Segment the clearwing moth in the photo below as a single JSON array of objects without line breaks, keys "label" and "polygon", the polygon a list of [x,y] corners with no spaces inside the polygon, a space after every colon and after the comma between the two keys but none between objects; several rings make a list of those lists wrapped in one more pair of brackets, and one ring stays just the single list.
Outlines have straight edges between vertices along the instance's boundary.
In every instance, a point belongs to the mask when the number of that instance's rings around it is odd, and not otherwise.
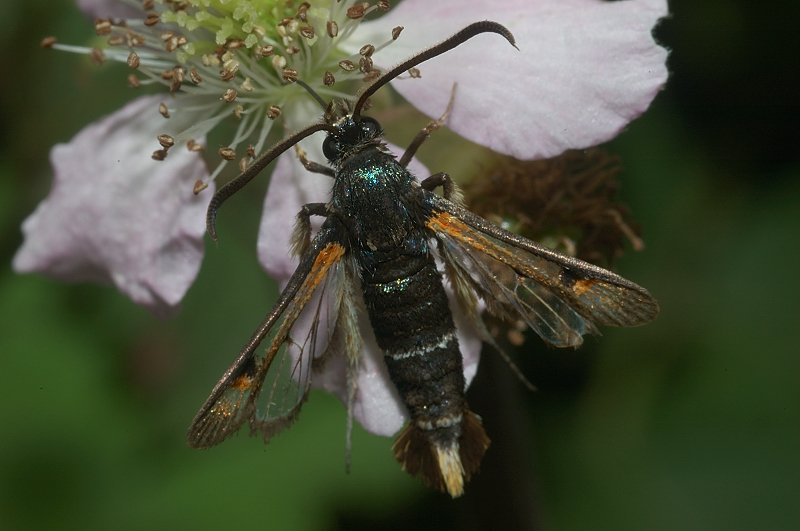
[{"label": "clearwing moth", "polygon": [[[473,24],[379,76],[354,102],[336,101],[326,106],[323,120],[285,138],[255,160],[243,173],[220,189],[210,202],[207,217],[208,234],[216,241],[215,221],[220,206],[281,154],[317,131],[327,132],[322,148],[330,167],[300,158],[308,170],[334,178],[330,202],[303,205],[292,244],[301,261],[278,300],[214,389],[189,428],[188,441],[193,448],[206,448],[222,442],[248,421],[251,434],[260,433],[266,442],[296,419],[314,378],[333,357],[345,361],[348,395],[348,439],[362,342],[358,327],[359,291],[389,374],[412,419],[393,444],[394,455],[406,471],[456,498],[463,493],[464,485],[477,470],[490,442],[479,417],[466,404],[462,358],[442,277],[447,275],[457,304],[487,342],[493,344],[476,308],[479,297],[490,314],[527,323],[547,344],[557,347],[577,347],[586,333],[598,333],[595,324],[626,327],[644,324],[656,317],[659,306],[647,290],[613,273],[557,252],[498,227],[462,207],[456,186],[445,172],[417,181],[406,168],[420,144],[444,121],[444,116],[421,131],[399,160],[386,148],[378,121],[360,114],[369,96],[398,75],[485,32],[499,34],[515,47],[512,32],[496,22],[484,21]],[[312,238],[310,216],[325,218]],[[302,313],[311,324],[291,334]],[[435,256],[443,262],[443,272],[436,268]],[[258,348],[268,338],[266,351]],[[442,186],[443,196],[433,193]]]}]

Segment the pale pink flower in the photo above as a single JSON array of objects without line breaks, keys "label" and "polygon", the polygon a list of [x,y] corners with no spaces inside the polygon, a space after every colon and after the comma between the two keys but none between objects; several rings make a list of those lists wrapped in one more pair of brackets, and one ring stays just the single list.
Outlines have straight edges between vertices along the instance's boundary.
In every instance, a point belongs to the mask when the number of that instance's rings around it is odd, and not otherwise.
[{"label": "pale pink flower", "polygon": [[[162,19],[189,39],[169,56],[158,41],[142,53],[142,71],[156,83],[158,70],[180,64],[197,67],[205,82],[195,85],[185,84],[176,98],[166,100],[174,117],[166,122],[140,99],[82,132],[68,145],[54,148],[52,156],[56,176],[51,194],[24,224],[25,242],[15,258],[17,271],[36,271],[59,279],[111,281],[134,300],[161,314],[175,307],[195,277],[202,255],[203,208],[211,193],[191,196],[191,184],[198,179],[211,184],[225,162],[209,174],[193,153],[173,148],[165,162],[150,161],[154,139],[174,120],[177,143],[200,138],[231,112],[220,99],[226,87],[237,89],[244,113],[231,147],[253,140],[256,152],[262,151],[273,121],[265,119],[269,105],[279,104],[289,130],[296,130],[320,118],[321,110],[300,88],[280,81],[285,68],[292,68],[326,100],[345,96],[320,82],[325,69],[335,73],[337,81],[360,77],[338,69],[338,62],[348,57],[358,63],[358,51],[367,42],[379,48],[371,59],[383,70],[439,41],[472,22],[490,19],[506,25],[515,35],[519,51],[495,34],[480,35],[450,53],[420,65],[421,79],[397,79],[391,84],[412,104],[433,118],[441,115],[457,82],[455,104],[446,125],[466,138],[502,153],[525,159],[554,156],[567,149],[590,147],[614,137],[649,105],[666,80],[666,51],[654,41],[650,31],[667,12],[666,0],[517,0],[490,2],[471,0],[406,0],[375,21],[360,22],[343,16],[354,0],[312,2],[307,18],[316,35],[301,39],[297,25],[275,32],[277,26],[259,26],[259,12],[253,5],[278,3],[254,0],[248,3],[213,2],[221,18],[203,19],[162,12]],[[258,239],[259,258],[269,273],[284,284],[297,265],[287,250],[294,219],[302,204],[329,200],[330,179],[304,171],[290,150],[275,162]],[[355,416],[368,430],[388,436],[401,426],[406,414],[374,348],[367,348],[361,367]],[[215,70],[221,66],[204,64],[198,51],[209,36],[219,44],[238,37],[245,46],[231,52],[233,80],[222,82]],[[79,0],[79,5],[94,17],[107,13],[117,17],[130,17],[129,5],[111,0]],[[468,381],[474,374],[481,345],[475,338],[460,337]],[[316,382],[345,399],[344,379],[341,371],[329,371]],[[301,142],[310,159],[323,163],[320,137]],[[250,52],[269,43],[275,46],[275,56],[257,61]],[[326,35],[325,20],[337,20],[340,35],[331,41]],[[108,58],[125,62],[128,52],[107,53]],[[405,27],[396,42],[389,37],[395,26]],[[421,179],[429,174],[422,166],[411,169]],[[142,23],[130,19],[129,26],[146,33]],[[300,52],[285,53],[295,44]],[[202,10],[201,0],[190,2]],[[225,206],[219,216],[224,224]]]}]

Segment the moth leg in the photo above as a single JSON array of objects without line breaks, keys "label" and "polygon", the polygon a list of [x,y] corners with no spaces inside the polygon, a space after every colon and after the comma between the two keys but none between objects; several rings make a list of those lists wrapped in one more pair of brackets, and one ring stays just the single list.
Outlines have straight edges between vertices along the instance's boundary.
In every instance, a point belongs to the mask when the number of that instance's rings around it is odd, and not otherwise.
[{"label": "moth leg", "polygon": [[430,135],[434,131],[441,127],[452,109],[454,100],[456,85],[454,85],[451,93],[451,97],[444,113],[440,118],[431,122],[424,128],[420,131],[399,160],[400,165],[405,168],[411,160],[420,146]]},{"label": "moth leg", "polygon": [[302,256],[307,250],[310,245],[311,239],[311,227],[310,216],[315,215],[325,217],[329,215],[328,205],[325,203],[310,203],[302,206],[301,210],[297,215],[296,222],[290,242],[291,254],[296,257]]},{"label": "moth leg", "polygon": [[448,200],[453,202],[463,207],[464,205],[463,193],[461,190],[448,174],[444,172],[440,172],[429,177],[423,180],[421,183],[422,188],[428,191],[434,191],[437,187],[441,186],[443,190],[443,197]]},{"label": "moth leg", "polygon": [[308,160],[305,151],[298,145],[294,145],[298,159],[305,168],[309,172],[322,174],[334,178],[335,174],[334,170],[327,165]]}]

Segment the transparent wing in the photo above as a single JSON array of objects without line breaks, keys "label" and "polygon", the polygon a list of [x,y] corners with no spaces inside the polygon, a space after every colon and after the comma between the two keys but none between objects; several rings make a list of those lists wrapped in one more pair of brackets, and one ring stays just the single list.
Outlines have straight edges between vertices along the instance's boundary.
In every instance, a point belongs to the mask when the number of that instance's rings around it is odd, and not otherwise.
[{"label": "transparent wing", "polygon": [[637,326],[651,321],[658,313],[658,304],[645,289],[609,271],[559,253],[502,229],[458,206],[433,194],[428,194],[427,200],[434,210],[426,223],[441,243],[440,251],[455,285],[470,285],[486,303],[489,312],[504,318],[521,318],[548,343],[561,347],[581,345],[584,333],[598,333],[593,323],[615,326]]},{"label": "transparent wing", "polygon": [[[323,225],[278,300],[251,339],[217,384],[191,425],[187,438],[190,446],[198,449],[216,445],[237,431],[246,420],[250,422],[251,434],[260,432],[265,441],[290,425],[296,418],[311,386],[311,378],[317,359],[326,356],[328,339],[341,337],[344,333],[336,330],[342,326],[338,314],[342,299],[351,292],[343,245]],[[269,338],[267,349],[260,352],[259,345]]]}]

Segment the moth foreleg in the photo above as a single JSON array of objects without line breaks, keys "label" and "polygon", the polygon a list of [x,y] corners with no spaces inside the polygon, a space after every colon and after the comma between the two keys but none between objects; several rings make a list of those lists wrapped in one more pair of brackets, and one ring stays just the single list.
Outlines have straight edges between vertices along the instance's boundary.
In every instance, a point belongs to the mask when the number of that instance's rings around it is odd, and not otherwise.
[{"label": "moth foreleg", "polygon": [[422,188],[428,191],[434,191],[437,187],[441,186],[443,190],[443,197],[448,200],[453,202],[463,207],[464,203],[463,193],[461,190],[448,174],[444,172],[440,172],[429,177],[423,180],[421,183]]},{"label": "moth foreleg", "polygon": [[417,134],[417,135],[399,160],[400,165],[405,168],[409,163],[422,143],[431,135],[431,133],[441,127],[444,123],[452,108],[454,100],[456,85],[454,85],[452,90],[451,95],[447,108],[440,118],[431,122]]},{"label": "moth foreleg", "polygon": [[307,159],[305,151],[298,145],[294,147],[299,160],[306,170],[310,172],[326,175],[332,178],[335,177],[335,173],[333,169],[326,165],[311,161]]},{"label": "moth foreleg", "polygon": [[326,217],[330,214],[326,203],[310,203],[302,206],[301,211],[297,214],[296,221],[292,236],[290,242],[292,256],[300,257],[304,254],[310,245],[311,239],[311,226],[310,217],[314,215]]}]

